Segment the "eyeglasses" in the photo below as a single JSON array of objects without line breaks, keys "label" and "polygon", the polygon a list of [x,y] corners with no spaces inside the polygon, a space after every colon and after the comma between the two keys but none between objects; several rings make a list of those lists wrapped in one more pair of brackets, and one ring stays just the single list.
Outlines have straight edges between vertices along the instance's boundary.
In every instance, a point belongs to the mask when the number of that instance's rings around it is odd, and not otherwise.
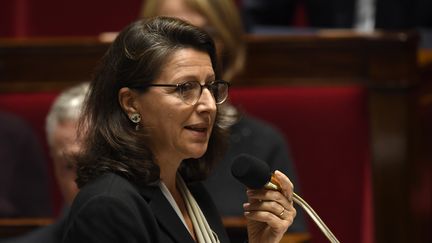
[{"label": "eyeglasses", "polygon": [[204,87],[208,89],[212,95],[215,100],[215,104],[221,104],[227,99],[228,95],[228,90],[230,83],[226,81],[222,80],[216,80],[202,85],[197,81],[188,81],[183,83],[177,84],[145,84],[132,86],[128,87],[134,89],[144,90],[150,87],[175,87],[175,90],[186,104],[193,105],[198,101],[201,96]]}]

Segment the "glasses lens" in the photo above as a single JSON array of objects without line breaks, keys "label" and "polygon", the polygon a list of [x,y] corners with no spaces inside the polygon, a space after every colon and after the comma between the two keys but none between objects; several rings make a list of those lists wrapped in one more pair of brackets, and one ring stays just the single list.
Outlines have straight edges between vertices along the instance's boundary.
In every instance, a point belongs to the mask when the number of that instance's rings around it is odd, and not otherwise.
[{"label": "glasses lens", "polygon": [[191,81],[192,82],[186,82],[180,85],[179,87],[181,96],[184,102],[188,104],[192,105],[199,99],[201,87],[199,83]]},{"label": "glasses lens", "polygon": [[228,83],[224,81],[215,81],[211,86],[211,90],[215,99],[216,103],[217,104],[221,104],[227,99],[228,93]]}]

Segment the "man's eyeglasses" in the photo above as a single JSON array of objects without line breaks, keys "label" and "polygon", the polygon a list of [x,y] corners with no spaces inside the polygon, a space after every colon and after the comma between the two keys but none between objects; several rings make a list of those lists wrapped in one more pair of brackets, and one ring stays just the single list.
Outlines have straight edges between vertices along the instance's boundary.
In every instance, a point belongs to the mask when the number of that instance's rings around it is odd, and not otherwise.
[{"label": "man's eyeglasses", "polygon": [[150,87],[175,87],[175,90],[186,104],[193,105],[200,99],[202,92],[204,87],[208,89],[211,93],[214,99],[216,104],[221,104],[227,99],[228,95],[228,90],[230,83],[226,81],[222,80],[217,80],[206,84],[202,85],[197,81],[188,81],[183,83],[177,84],[146,84],[131,86],[129,87],[133,89],[144,90]]}]

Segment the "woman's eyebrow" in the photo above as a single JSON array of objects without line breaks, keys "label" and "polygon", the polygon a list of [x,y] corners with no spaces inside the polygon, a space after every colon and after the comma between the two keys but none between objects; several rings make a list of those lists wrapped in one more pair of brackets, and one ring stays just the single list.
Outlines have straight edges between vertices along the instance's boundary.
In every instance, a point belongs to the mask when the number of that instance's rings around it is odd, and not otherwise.
[{"label": "woman's eyebrow", "polygon": [[[181,81],[179,82],[186,81],[201,81],[199,77],[194,75],[184,75],[186,76],[181,76],[174,79],[176,81]],[[209,76],[208,74],[204,80],[206,82],[210,81],[214,81],[215,79],[215,74],[210,74]]]}]

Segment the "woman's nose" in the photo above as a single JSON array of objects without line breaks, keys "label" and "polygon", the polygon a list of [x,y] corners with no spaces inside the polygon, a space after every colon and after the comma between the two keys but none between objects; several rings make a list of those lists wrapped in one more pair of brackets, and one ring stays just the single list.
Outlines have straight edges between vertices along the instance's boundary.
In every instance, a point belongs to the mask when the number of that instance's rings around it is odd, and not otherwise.
[{"label": "woman's nose", "polygon": [[206,112],[204,111],[211,112],[216,111],[216,104],[215,99],[209,89],[205,88],[204,87],[201,95],[197,103],[197,108],[199,112]]}]

